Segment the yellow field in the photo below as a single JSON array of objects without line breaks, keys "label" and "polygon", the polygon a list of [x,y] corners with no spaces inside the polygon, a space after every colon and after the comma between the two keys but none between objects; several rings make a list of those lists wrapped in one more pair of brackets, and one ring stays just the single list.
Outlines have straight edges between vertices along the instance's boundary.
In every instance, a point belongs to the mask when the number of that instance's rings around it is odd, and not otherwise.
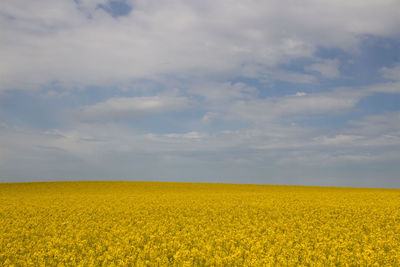
[{"label": "yellow field", "polygon": [[254,266],[271,265],[371,265],[400,266],[400,190],[307,187],[215,184],[128,182],[66,182],[62,183],[40,183],[0,184],[0,265],[26,266],[51,265],[111,266],[116,265],[182,266],[225,265]]}]

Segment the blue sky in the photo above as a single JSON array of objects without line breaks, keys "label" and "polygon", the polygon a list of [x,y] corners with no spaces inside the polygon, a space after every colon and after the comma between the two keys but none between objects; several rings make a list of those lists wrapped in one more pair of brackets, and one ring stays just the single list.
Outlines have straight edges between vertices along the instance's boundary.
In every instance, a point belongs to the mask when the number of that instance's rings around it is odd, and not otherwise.
[{"label": "blue sky", "polygon": [[283,184],[372,187],[400,187],[400,6],[396,0],[338,1],[182,1],[133,0],[121,1],[91,0],[59,1],[41,0],[33,2],[15,0],[3,2],[0,14],[1,37],[0,42],[0,176],[1,182],[65,180],[133,180]]}]

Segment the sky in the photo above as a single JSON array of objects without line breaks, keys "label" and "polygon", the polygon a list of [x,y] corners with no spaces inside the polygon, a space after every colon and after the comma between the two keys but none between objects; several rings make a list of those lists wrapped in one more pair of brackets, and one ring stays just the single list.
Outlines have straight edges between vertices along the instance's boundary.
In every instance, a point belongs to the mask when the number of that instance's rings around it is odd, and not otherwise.
[{"label": "sky", "polygon": [[301,0],[246,0],[163,1],[157,0],[57,0],[3,0],[0,12],[0,182],[83,180],[114,180],[169,181],[400,188],[400,0]]}]

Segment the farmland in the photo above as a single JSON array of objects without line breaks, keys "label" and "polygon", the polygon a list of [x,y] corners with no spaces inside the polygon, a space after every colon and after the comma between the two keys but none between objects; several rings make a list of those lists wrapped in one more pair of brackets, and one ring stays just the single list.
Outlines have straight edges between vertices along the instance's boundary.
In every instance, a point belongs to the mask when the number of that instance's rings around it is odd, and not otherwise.
[{"label": "farmland", "polygon": [[0,265],[31,266],[51,265],[110,266],[116,265],[181,266],[233,265],[244,266],[279,265],[385,265],[400,266],[400,190],[350,188],[218,184],[138,182],[55,182],[51,183],[18,183],[0,184]]}]

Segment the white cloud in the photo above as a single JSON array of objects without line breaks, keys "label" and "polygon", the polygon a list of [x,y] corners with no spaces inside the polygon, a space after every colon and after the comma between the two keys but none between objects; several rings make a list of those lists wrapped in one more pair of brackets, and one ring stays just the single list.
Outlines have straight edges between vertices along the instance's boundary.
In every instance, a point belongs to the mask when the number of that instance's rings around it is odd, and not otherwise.
[{"label": "white cloud", "polygon": [[294,95],[299,96],[301,97],[302,96],[308,95],[304,92],[295,92],[297,93]]},{"label": "white cloud", "polygon": [[192,131],[193,132],[189,132],[181,134],[174,133],[170,134],[165,134],[166,137],[170,138],[179,139],[183,139],[198,140],[202,138],[204,136],[198,132]]},{"label": "white cloud", "polygon": [[208,124],[214,121],[219,119],[223,119],[223,115],[222,117],[221,114],[216,112],[206,112],[206,114],[202,117],[201,122],[205,124]]},{"label": "white cloud", "polygon": [[396,94],[400,93],[400,82],[387,82],[385,83],[377,84],[369,86],[365,88],[365,93],[370,95],[376,93],[391,93]]},{"label": "white cloud", "polygon": [[363,136],[351,135],[344,135],[340,134],[333,137],[329,137],[325,136],[319,137],[315,139],[316,141],[321,143],[325,145],[339,145],[346,144],[357,141],[358,140],[363,139]]},{"label": "white cloud", "polygon": [[188,99],[184,97],[158,96],[149,96],[145,97],[119,97],[111,98],[103,102],[81,108],[76,113],[80,120],[89,121],[102,121],[107,120],[130,119],[138,118],[139,117],[154,114],[160,114],[182,110],[188,107],[189,103]]},{"label": "white cloud", "polygon": [[[132,1],[133,11],[126,16],[115,19],[96,6],[104,1],[80,1],[76,5],[74,1],[64,0],[59,1],[41,0],[33,2],[15,0],[3,2],[0,20],[2,31],[0,46],[2,54],[1,83],[1,90],[17,88],[21,89],[36,88],[54,82],[75,86],[102,85],[123,86],[139,78],[154,78],[165,75],[205,77],[251,75],[252,66],[262,66],[277,74],[282,73],[277,65],[299,57],[312,58],[317,46],[339,47],[347,50],[356,49],[362,35],[392,36],[398,33],[400,1],[313,1],[290,2],[273,0],[267,1],[247,1],[245,5],[240,1],[203,1],[199,3],[184,1],[165,2],[153,0]],[[288,79],[312,83],[313,76],[295,73],[288,75],[276,75],[277,79]],[[335,67],[313,66],[328,77],[336,76]]]},{"label": "white cloud", "polygon": [[384,78],[397,81],[400,81],[400,64],[398,64],[391,68],[389,68],[385,67],[381,69],[381,73],[382,73]]},{"label": "white cloud", "polygon": [[[381,69],[383,77],[393,81],[361,88],[342,88],[316,94],[318,77],[340,78],[340,62],[335,59],[322,59],[315,56],[317,47],[339,48],[347,52],[355,52],[364,35],[389,37],[398,36],[400,20],[400,2],[395,0],[331,1],[255,1],[186,1],[128,0],[133,8],[130,14],[115,19],[97,4],[108,5],[106,0],[59,1],[41,0],[34,1],[8,0],[1,4],[0,20],[2,35],[1,41],[0,90],[43,88],[47,90],[43,102],[66,98],[74,98],[73,94],[89,85],[116,88],[121,95],[134,92],[143,97],[116,97],[91,105],[78,108],[72,112],[77,119],[61,122],[59,129],[47,130],[0,126],[0,162],[2,175],[10,176],[67,177],[75,174],[79,177],[159,177],[196,176],[221,177],[263,177],[288,171],[287,176],[296,175],[295,164],[316,177],[322,174],[314,171],[320,166],[343,167],[347,162],[368,163],[365,167],[380,164],[386,160],[399,162],[400,133],[398,112],[363,118],[341,128],[303,126],[297,121],[312,115],[342,115],[354,109],[361,98],[378,93],[400,93],[399,66]],[[190,126],[171,132],[161,128],[159,133],[135,130],[132,122],[122,123],[118,121],[141,118],[149,115],[183,111],[193,105],[198,120],[189,117]],[[263,92],[280,95],[267,89],[277,81],[298,83],[299,92],[292,91],[286,96],[264,98]],[[312,62],[306,69],[312,74],[284,69],[294,58]],[[227,125],[244,122],[245,126],[226,131],[217,131],[215,127],[219,120],[230,120]],[[235,81],[241,78],[254,78],[263,85],[258,89]],[[282,163],[291,164],[289,168],[282,168]]]},{"label": "white cloud", "polygon": [[311,94],[298,97],[298,95],[275,98],[271,98],[248,101],[239,101],[233,104],[229,109],[232,114],[232,118],[252,121],[257,122],[276,120],[283,116],[290,115],[294,117],[315,114],[333,114],[342,113],[354,107],[357,103],[360,97],[359,95],[344,95],[340,93],[328,93],[322,94]]},{"label": "white cloud", "polygon": [[358,133],[369,136],[376,137],[380,136],[386,138],[386,140],[393,140],[393,137],[400,137],[400,112],[388,112],[383,114],[364,117],[362,120],[350,121],[349,123],[355,128],[350,131],[356,134]]},{"label": "white cloud", "polygon": [[[252,95],[244,94],[240,95],[242,98],[233,99],[228,97],[224,100],[222,97],[223,94],[232,95],[232,93],[224,92],[220,97],[226,102],[221,101],[214,105],[209,105],[207,113],[203,116],[202,121],[208,123],[218,120],[240,120],[261,123],[269,121],[277,121],[285,117],[290,118],[294,120],[299,117],[316,114],[327,115],[334,115],[343,114],[355,108],[360,99],[370,96],[376,93],[400,93],[400,83],[395,82],[389,83],[376,84],[368,87],[354,88],[349,87],[337,88],[329,92],[308,94],[304,92],[298,92],[294,95],[278,97],[271,97],[263,99],[248,97]],[[211,89],[204,89],[204,95],[210,95],[206,99],[218,100],[219,98],[213,97],[213,93],[208,91]]]},{"label": "white cloud", "polygon": [[[270,174],[279,175],[278,183],[292,183],[291,177],[301,178],[296,170],[301,169],[303,174],[309,174],[300,183],[318,184],[325,181],[318,178],[336,175],[329,167],[339,171],[352,164],[364,164],[355,166],[357,172],[372,178],[376,174],[362,168],[378,167],[383,163],[399,161],[400,136],[398,118],[398,113],[383,117],[367,117],[351,124],[348,128],[324,130],[320,128],[281,124],[266,122],[247,129],[209,133],[200,131],[161,133],[140,133],[129,127],[112,122],[92,124],[81,123],[70,125],[68,129],[41,131],[29,128],[9,127],[3,124],[0,128],[0,164],[3,176],[9,179],[34,176],[42,179],[68,179],[72,178],[87,179],[123,178],[134,179],[161,179],[172,180],[183,178],[187,181],[200,181],[205,178],[226,177],[225,181],[232,182],[233,177],[244,183],[249,176],[253,177],[251,182],[270,183],[274,181],[265,176],[266,171]],[[347,177],[355,186],[368,185],[364,181],[353,176],[354,172],[340,173],[340,177]],[[398,176],[390,171],[381,175],[382,181],[386,180],[390,185],[390,179]],[[340,180],[334,180],[333,185],[341,184]],[[372,182],[369,186],[378,186]]]},{"label": "white cloud", "polygon": [[[325,93],[316,93],[308,94],[304,92],[297,92],[296,94],[276,97],[259,98],[245,92],[234,91],[230,92],[225,90],[230,88],[216,85],[215,87],[199,87],[189,92],[200,95],[204,95],[206,101],[201,105],[206,111],[201,120],[202,123],[208,124],[214,121],[238,121],[258,123],[271,122],[277,122],[282,119],[286,122],[292,120],[293,123],[300,118],[304,118],[309,115],[342,115],[354,108],[355,108],[360,99],[376,92],[361,88],[338,88]],[[216,92],[210,91],[214,88],[220,90]],[[223,95],[228,95],[224,99]]]},{"label": "white cloud", "polygon": [[235,99],[251,99],[256,97],[258,93],[257,88],[248,86],[240,82],[232,84],[230,81],[225,83],[207,83],[195,86],[189,89],[190,93],[204,97],[208,101],[222,102],[231,101]]},{"label": "white cloud", "polygon": [[310,71],[314,71],[318,72],[323,76],[327,78],[336,78],[340,76],[339,66],[339,62],[340,63],[338,59],[321,59],[316,63],[312,64],[309,66],[305,67],[305,70]]},{"label": "white cloud", "polygon": [[281,70],[274,70],[276,71],[267,72],[263,75],[260,76],[263,77],[264,75],[264,81],[268,82],[269,81],[276,81],[274,80],[286,81],[294,83],[306,83],[304,84],[312,83],[316,82],[316,78],[314,76],[307,74],[300,73]]}]

